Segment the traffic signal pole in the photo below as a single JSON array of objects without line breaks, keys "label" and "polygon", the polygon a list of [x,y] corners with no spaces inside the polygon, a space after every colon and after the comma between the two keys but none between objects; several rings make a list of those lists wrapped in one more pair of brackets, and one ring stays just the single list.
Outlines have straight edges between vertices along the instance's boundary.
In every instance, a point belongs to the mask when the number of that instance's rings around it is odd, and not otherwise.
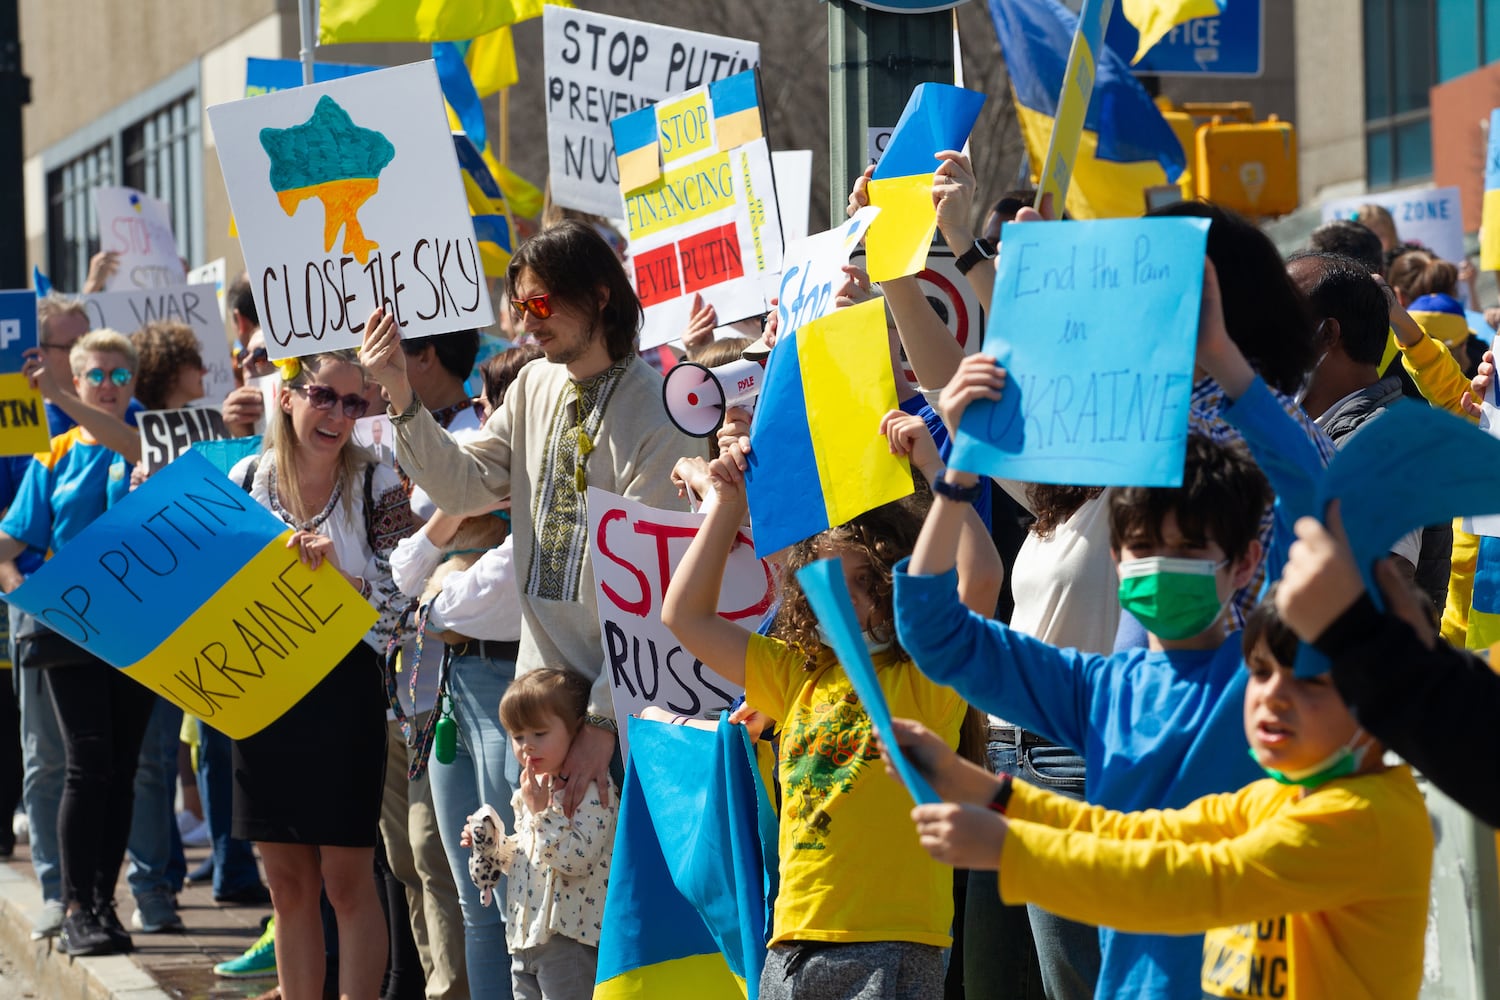
[{"label": "traffic signal pole", "polygon": [[19,0],[0,0],[0,288],[25,288],[30,284],[26,261],[26,234],[24,212],[22,109],[30,100],[30,81],[22,72],[18,8]]}]

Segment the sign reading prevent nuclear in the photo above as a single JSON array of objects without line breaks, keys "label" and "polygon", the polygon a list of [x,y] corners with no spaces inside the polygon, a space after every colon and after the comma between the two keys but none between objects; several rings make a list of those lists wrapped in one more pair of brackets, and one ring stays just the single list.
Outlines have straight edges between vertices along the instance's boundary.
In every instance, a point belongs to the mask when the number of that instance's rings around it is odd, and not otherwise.
[{"label": "sign reading prevent nuclear", "polygon": [[403,337],[418,337],[490,325],[494,316],[435,70],[429,61],[302,87],[212,107],[208,112],[270,356],[282,358],[360,346],[365,320],[377,306],[393,314]]}]

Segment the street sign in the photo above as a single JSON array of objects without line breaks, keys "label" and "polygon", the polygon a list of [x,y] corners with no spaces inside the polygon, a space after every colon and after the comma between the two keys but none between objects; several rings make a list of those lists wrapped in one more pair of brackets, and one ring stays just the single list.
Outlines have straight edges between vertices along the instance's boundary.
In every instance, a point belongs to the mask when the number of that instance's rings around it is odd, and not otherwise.
[{"label": "street sign", "polygon": [[[1230,0],[1218,16],[1195,19],[1174,27],[1131,69],[1138,74],[1257,77],[1263,73],[1264,0]],[[1138,46],[1139,34],[1124,16],[1116,16],[1111,19],[1106,38],[1106,43],[1129,63]]]},{"label": "street sign", "polygon": [[853,0],[856,4],[867,8],[886,12],[911,14],[936,12],[953,8],[962,4],[966,0]]}]

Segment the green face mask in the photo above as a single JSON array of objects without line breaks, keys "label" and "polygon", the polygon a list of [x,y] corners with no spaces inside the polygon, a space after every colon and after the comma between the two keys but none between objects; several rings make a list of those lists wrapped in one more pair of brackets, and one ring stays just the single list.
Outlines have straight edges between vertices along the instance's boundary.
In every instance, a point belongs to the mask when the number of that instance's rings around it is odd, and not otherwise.
[{"label": "green face mask", "polygon": [[1324,760],[1309,768],[1296,771],[1280,771],[1263,765],[1252,747],[1249,751],[1250,755],[1269,777],[1284,785],[1297,785],[1311,790],[1333,780],[1354,774],[1362,765],[1370,745],[1357,746],[1363,734],[1363,729],[1357,729],[1349,741]]},{"label": "green face mask", "polygon": [[1227,602],[1219,600],[1216,575],[1218,568],[1228,563],[1202,559],[1153,557],[1122,561],[1118,567],[1120,601],[1123,609],[1131,613],[1150,634],[1169,641],[1185,639],[1203,632],[1217,619]]}]

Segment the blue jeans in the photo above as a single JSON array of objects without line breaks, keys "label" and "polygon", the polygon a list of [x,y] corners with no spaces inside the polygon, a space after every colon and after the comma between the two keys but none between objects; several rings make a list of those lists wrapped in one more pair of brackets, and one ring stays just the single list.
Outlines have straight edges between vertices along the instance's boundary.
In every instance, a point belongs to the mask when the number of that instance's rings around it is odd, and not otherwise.
[{"label": "blue jeans", "polygon": [[512,1000],[511,960],[506,941],[503,913],[506,903],[504,879],[497,885],[495,905],[484,907],[468,870],[469,851],[458,844],[468,816],[484,804],[490,804],[504,820],[508,832],[515,830],[511,804],[512,785],[506,776],[507,760],[512,755],[510,741],[498,718],[498,705],[515,672],[515,663],[469,656],[453,658],[449,693],[458,730],[454,760],[446,765],[431,759],[427,771],[442,842],[458,890],[465,935],[465,960],[471,997],[475,1000]]},{"label": "blue jeans", "polygon": [[[27,669],[15,659],[12,680],[15,686],[20,717],[23,769],[22,800],[28,819],[32,863],[44,900],[54,901],[62,899],[61,871],[57,826],[66,770],[66,750],[43,670]],[[12,638],[18,629],[18,610],[10,605],[9,612]]]},{"label": "blue jeans", "polygon": [[199,791],[210,833],[214,868],[212,886],[216,898],[260,884],[260,876],[251,842],[231,836],[233,800],[232,742],[228,736],[198,720],[199,744],[197,778]]},{"label": "blue jeans", "polygon": [[[1034,906],[1006,906],[1000,901],[997,872],[971,872],[965,912],[965,989],[968,1000],[1008,1000],[1013,997],[1053,1000],[1091,1000],[1099,973],[1100,955],[1097,928],[1063,919]],[[1083,799],[1085,760],[1068,748],[1046,744],[1030,733],[1016,741],[992,739],[987,750],[991,768],[1077,800]]]},{"label": "blue jeans", "polygon": [[164,698],[157,696],[141,747],[134,780],[134,805],[127,849],[129,864],[127,879],[132,893],[137,899],[149,893],[175,893],[180,891],[186,874],[186,863],[174,809],[180,735],[183,710]]}]

